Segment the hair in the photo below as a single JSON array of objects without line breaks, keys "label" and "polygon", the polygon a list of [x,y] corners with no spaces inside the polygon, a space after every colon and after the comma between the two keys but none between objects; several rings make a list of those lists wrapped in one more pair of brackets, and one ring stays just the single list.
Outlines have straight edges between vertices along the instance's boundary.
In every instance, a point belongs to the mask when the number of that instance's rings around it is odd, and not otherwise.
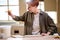
[{"label": "hair", "polygon": [[39,4],[39,0],[31,0],[30,2],[26,2],[32,6],[38,6]]}]

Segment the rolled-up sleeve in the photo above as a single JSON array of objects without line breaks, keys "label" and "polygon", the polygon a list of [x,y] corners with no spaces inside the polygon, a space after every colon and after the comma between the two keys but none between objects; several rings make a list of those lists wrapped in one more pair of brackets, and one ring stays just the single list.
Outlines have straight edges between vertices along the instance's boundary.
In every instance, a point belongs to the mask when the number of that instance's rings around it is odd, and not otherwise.
[{"label": "rolled-up sleeve", "polygon": [[27,15],[26,14],[28,13],[24,13],[23,16],[15,16],[15,18],[13,18],[13,20],[18,21],[25,21]]}]

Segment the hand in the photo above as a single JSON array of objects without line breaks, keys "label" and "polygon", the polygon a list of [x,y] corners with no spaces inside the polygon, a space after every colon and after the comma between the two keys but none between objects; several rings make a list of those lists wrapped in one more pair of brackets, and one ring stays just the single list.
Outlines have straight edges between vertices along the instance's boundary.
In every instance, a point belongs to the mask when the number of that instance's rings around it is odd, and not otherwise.
[{"label": "hand", "polygon": [[10,10],[6,11],[9,13],[7,14],[11,16],[12,14]]},{"label": "hand", "polygon": [[43,36],[44,36],[48,35],[45,33],[40,34]]},{"label": "hand", "polygon": [[15,15],[12,14],[10,10],[6,11],[9,13],[7,14],[13,18],[15,18]]},{"label": "hand", "polygon": [[47,36],[51,33],[49,32],[45,33],[40,34],[43,36]]}]

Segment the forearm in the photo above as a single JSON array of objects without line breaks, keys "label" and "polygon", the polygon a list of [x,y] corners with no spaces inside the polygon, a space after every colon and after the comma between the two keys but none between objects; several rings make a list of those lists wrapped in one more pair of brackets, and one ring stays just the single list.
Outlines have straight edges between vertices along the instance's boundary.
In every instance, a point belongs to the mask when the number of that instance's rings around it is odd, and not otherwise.
[{"label": "forearm", "polygon": [[13,18],[17,17],[14,15],[13,15],[9,15]]}]

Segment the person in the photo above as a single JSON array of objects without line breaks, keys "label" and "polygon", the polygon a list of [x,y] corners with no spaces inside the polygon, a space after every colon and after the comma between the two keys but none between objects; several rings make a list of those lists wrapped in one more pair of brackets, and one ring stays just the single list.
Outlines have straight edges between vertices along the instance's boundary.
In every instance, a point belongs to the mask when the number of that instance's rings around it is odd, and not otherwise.
[{"label": "person", "polygon": [[24,30],[24,34],[27,35],[42,35],[46,36],[47,35],[51,35],[55,33],[56,31],[57,33],[57,28],[52,19],[49,15],[41,10],[40,10],[37,8],[39,4],[39,0],[32,0],[29,2],[27,2],[28,6],[28,11],[26,12],[21,16],[16,16],[11,13],[11,11],[8,11],[8,15],[12,17],[15,21],[24,21],[24,26],[25,24]]}]

